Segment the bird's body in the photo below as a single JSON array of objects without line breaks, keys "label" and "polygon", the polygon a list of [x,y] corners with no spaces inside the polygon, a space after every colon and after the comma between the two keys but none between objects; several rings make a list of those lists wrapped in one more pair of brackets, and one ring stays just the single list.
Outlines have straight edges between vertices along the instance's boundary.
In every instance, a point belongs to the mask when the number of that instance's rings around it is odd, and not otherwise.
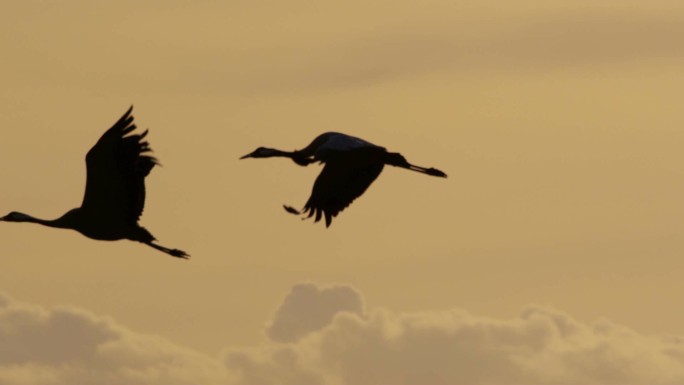
[{"label": "bird's body", "polygon": [[330,226],[332,219],[348,206],[365,191],[380,174],[386,164],[440,177],[446,177],[445,173],[437,169],[420,167],[408,163],[401,154],[389,152],[383,147],[371,143],[359,138],[336,132],[328,132],[318,136],[305,148],[291,152],[261,147],[241,158],[289,157],[297,164],[304,166],[314,162],[320,162],[326,164],[313,186],[312,193],[303,210],[299,211],[289,206],[285,206],[286,211],[295,214],[308,213],[307,217],[315,217],[315,223],[325,216],[326,227]]},{"label": "bird's body", "polygon": [[175,257],[188,258],[187,253],[177,249],[170,249],[153,243],[155,239],[148,230],[137,223],[143,211],[145,199],[145,189],[144,180],[154,166],[159,162],[147,153],[151,151],[148,142],[144,141],[147,131],[140,134],[130,134],[137,128],[133,123],[132,106],[98,141],[86,155],[87,179],[84,197],[81,206],[71,210],[55,220],[44,220],[22,213],[12,212],[0,220],[12,222],[30,222],[57,228],[73,229],[91,239],[111,241],[126,239],[140,242]]},{"label": "bird's body", "polygon": [[328,152],[342,151],[343,152],[351,151],[364,148],[372,147],[381,148],[381,147],[359,138],[341,133],[333,132],[328,132],[318,136],[312,143],[316,143],[314,152],[314,156],[321,156]]}]

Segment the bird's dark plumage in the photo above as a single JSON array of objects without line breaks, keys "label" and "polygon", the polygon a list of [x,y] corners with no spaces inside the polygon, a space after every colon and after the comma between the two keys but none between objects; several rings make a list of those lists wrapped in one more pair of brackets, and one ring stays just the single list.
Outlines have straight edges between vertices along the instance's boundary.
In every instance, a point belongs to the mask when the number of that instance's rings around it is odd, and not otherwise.
[{"label": "bird's dark plumage", "polygon": [[155,158],[147,154],[151,151],[149,143],[143,140],[148,133],[147,129],[141,134],[128,135],[136,129],[131,113],[132,106],[98,141],[90,150],[86,156],[87,179],[85,192],[81,210],[98,210],[101,218],[116,221],[123,221],[130,224],[136,224],[143,211],[145,200],[145,190],[144,179],[158,162]]},{"label": "bird's dark plumage", "polygon": [[71,210],[57,220],[43,220],[19,213],[11,213],[0,220],[18,222],[33,222],[52,227],[71,228],[90,238],[101,240],[112,240],[127,239],[137,241],[178,258],[189,258],[188,254],[181,250],[168,248],[152,243],[156,240],[149,231],[139,225],[138,221],[144,209],[145,197],[145,188],[144,179],[158,162],[155,158],[149,155],[151,151],[148,142],[144,140],[148,131],[138,134],[133,133],[136,128],[132,118],[132,106],[111,128],[106,131],[86,155],[87,178],[85,191],[81,207]]},{"label": "bird's dark plumage", "polygon": [[317,222],[324,216],[327,228],[331,225],[332,219],[352,203],[356,198],[360,197],[380,174],[384,168],[384,164],[371,154],[378,151],[372,148],[355,150],[347,156],[343,154],[335,154],[328,160],[314,183],[311,195],[301,213],[308,213],[307,217],[315,216],[315,221]]},{"label": "bird's dark plumage", "polygon": [[325,217],[326,228],[330,226],[332,219],[347,207],[357,198],[362,195],[380,174],[386,164],[440,177],[446,177],[445,173],[437,169],[420,167],[410,164],[400,153],[390,153],[384,148],[355,137],[333,132],[329,132],[318,136],[310,145],[301,150],[290,152],[260,147],[252,153],[246,155],[241,158],[289,157],[298,164],[304,166],[316,161],[326,164],[314,184],[311,195],[301,211],[286,205],[284,207],[287,212],[298,215],[305,214],[307,219],[313,217],[316,223]]}]

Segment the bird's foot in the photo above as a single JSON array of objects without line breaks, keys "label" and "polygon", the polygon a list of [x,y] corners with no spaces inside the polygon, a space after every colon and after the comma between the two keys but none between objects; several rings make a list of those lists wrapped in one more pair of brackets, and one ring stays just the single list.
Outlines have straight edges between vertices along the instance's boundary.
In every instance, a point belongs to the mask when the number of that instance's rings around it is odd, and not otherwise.
[{"label": "bird's foot", "polygon": [[298,210],[290,206],[284,205],[283,206],[283,207],[287,212],[292,214],[295,215],[301,215],[301,212]]},{"label": "bird's foot", "polygon": [[447,176],[448,175],[440,170],[434,168],[430,168],[426,170],[426,172],[427,174],[433,176],[442,177],[446,178]]},{"label": "bird's foot", "polygon": [[173,249],[169,251],[169,253],[171,256],[183,259],[189,259],[190,257],[190,255],[183,251],[178,249]]}]

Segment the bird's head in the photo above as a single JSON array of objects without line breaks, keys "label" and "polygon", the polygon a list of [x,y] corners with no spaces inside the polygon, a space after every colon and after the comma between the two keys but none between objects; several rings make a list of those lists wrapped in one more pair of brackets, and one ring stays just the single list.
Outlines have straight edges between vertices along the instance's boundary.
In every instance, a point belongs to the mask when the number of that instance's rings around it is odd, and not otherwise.
[{"label": "bird's head", "polygon": [[259,147],[254,151],[239,158],[239,159],[252,158],[265,158],[272,157],[278,155],[282,153],[281,151],[269,148],[261,147]]},{"label": "bird's head", "polygon": [[0,216],[0,221],[15,222],[26,222],[30,220],[32,218],[27,215],[19,212],[14,212],[14,211],[1,218]]}]

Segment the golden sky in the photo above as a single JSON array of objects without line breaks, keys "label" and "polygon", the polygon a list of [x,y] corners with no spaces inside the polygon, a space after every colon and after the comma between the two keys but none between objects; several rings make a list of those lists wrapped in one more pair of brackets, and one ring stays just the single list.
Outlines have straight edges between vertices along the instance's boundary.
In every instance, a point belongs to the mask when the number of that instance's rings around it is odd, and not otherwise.
[{"label": "golden sky", "polygon": [[[0,378],[0,384],[353,384],[501,383],[502,378],[523,384],[684,383],[683,337],[684,333],[684,311],[677,301],[684,288],[684,169],[682,100],[684,96],[684,4],[680,0],[626,1],[422,1],[384,0],[332,2],[294,1],[88,1],[8,0],[0,14],[1,164],[0,214],[15,210],[51,219],[80,204],[85,182],[84,154],[132,103],[138,127],[151,129],[148,138],[162,164],[147,179],[148,201],[141,221],[164,245],[189,251],[191,261],[176,260],[134,242],[97,242],[75,232],[0,222]],[[300,220],[282,211],[282,204],[303,206],[320,166],[301,167],[285,159],[237,159],[259,146],[300,149],[325,130],[345,132],[402,153],[413,163],[440,168],[450,175],[446,181],[388,167],[368,191],[334,221],[330,229]],[[73,350],[69,371],[58,364]],[[486,368],[500,368],[501,378],[489,377]],[[607,346],[605,356],[596,357],[596,346]],[[187,363],[175,372],[166,362]],[[26,345],[46,354],[28,354]],[[493,352],[533,352],[521,356]]]}]

